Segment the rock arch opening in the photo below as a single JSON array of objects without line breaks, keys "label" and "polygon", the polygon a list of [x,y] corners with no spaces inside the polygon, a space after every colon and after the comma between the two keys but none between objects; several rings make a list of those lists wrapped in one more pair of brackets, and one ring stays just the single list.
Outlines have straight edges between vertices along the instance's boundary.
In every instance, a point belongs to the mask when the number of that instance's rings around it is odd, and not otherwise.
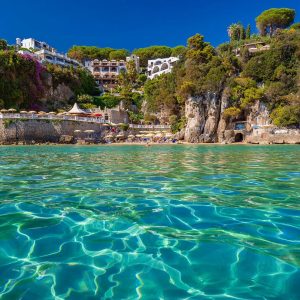
[{"label": "rock arch opening", "polygon": [[236,143],[241,142],[243,142],[244,138],[244,135],[241,133],[237,133],[235,136],[234,140]]}]

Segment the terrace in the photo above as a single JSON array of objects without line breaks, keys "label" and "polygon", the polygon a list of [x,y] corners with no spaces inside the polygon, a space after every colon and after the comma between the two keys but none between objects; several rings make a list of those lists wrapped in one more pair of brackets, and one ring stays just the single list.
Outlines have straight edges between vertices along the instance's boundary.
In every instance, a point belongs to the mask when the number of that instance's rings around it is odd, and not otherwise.
[{"label": "terrace", "polygon": [[[76,116],[61,114],[53,114],[49,113],[37,114],[36,112],[16,113],[1,113],[0,111],[0,120],[18,119],[22,120],[26,119],[33,120],[50,120],[71,121],[84,122],[100,124],[109,124],[109,121],[104,118],[106,117],[88,117]],[[169,129],[172,127],[169,125],[147,125],[129,124],[129,128],[136,129]]]}]

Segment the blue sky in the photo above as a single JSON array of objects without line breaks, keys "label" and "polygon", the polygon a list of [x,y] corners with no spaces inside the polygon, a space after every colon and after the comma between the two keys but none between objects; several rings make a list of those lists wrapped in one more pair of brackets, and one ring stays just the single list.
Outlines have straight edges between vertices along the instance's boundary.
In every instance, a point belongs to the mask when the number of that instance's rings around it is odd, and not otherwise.
[{"label": "blue sky", "polygon": [[10,43],[14,43],[16,37],[24,38],[33,37],[47,42],[61,51],[66,51],[73,45],[93,45],[101,47],[126,48],[130,50],[151,45],[166,45],[170,46],[185,45],[187,38],[198,32],[204,35],[206,40],[210,42],[215,46],[227,40],[227,34],[226,29],[230,23],[240,21],[246,25],[250,23],[254,32],[256,31],[254,19],[264,10],[273,7],[287,7],[296,9],[297,14],[296,21],[300,21],[300,0],[174,0],[84,0],[53,0],[49,1],[33,0],[13,0],[8,1],[1,1],[0,37],[7,39]]}]

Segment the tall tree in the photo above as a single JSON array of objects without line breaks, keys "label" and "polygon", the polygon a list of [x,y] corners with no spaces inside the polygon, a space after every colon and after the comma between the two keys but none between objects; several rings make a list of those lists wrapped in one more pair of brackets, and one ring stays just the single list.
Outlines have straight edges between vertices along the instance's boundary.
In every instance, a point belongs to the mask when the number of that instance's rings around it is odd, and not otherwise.
[{"label": "tall tree", "polygon": [[228,28],[228,34],[230,38],[231,42],[234,41],[238,41],[246,38],[246,34],[244,26],[239,22],[237,23],[231,24]]},{"label": "tall tree", "polygon": [[251,35],[251,29],[250,24],[248,24],[246,30],[245,38],[248,39],[250,39]]},{"label": "tall tree", "polygon": [[295,11],[294,9],[284,8],[273,8],[263,12],[263,13],[256,18],[256,23],[257,27],[259,30],[261,35],[264,36],[268,34],[272,36],[276,30],[276,29],[280,28],[282,29],[286,28],[291,25],[294,21],[295,15]]},{"label": "tall tree", "polygon": [[240,30],[240,32],[239,37],[240,35],[240,40],[244,40],[246,37],[246,32],[244,27],[241,23]]}]

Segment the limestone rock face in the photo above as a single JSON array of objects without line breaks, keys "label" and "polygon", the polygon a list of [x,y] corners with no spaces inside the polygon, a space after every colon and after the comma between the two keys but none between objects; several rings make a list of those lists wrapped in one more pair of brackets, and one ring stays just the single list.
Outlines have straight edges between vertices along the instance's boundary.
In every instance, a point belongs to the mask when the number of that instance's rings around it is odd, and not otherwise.
[{"label": "limestone rock face", "polygon": [[46,90],[45,97],[43,97],[47,100],[51,100],[52,103],[54,108],[55,109],[60,107],[62,103],[65,103],[75,96],[75,95],[71,89],[67,86],[64,84],[60,84],[55,88],[52,86],[51,85],[47,91]]},{"label": "limestone rock face", "polygon": [[269,112],[265,104],[259,101],[255,101],[257,102],[252,106],[251,106],[248,114],[247,115],[247,123],[249,124],[261,126],[266,125],[270,125],[271,123]]},{"label": "limestone rock face", "polygon": [[59,84],[55,87],[53,83],[53,78],[51,74],[44,71],[43,76],[43,82],[45,86],[45,91],[44,89],[43,95],[40,100],[40,103],[42,103],[42,107],[38,108],[41,110],[45,110],[47,111],[48,104],[51,103],[51,110],[55,110],[65,106],[69,103],[69,100],[75,97],[75,95],[73,91],[72,91],[70,87],[64,84]]},{"label": "limestone rock face", "polygon": [[225,135],[225,131],[228,126],[228,122],[224,117],[223,113],[225,109],[229,106],[229,89],[227,88],[225,88],[222,94],[221,101],[220,113],[220,117],[217,132],[218,142],[222,143],[223,142],[226,140]]},{"label": "limestone rock face", "polygon": [[221,116],[223,110],[227,107],[228,103],[228,96],[227,90],[224,90],[222,94],[213,93],[209,93],[203,96],[199,97],[190,97],[187,101],[185,107],[185,116],[187,120],[184,137],[185,141],[195,143],[200,142],[209,143],[222,141],[224,139],[221,138],[226,128],[226,122]]}]

